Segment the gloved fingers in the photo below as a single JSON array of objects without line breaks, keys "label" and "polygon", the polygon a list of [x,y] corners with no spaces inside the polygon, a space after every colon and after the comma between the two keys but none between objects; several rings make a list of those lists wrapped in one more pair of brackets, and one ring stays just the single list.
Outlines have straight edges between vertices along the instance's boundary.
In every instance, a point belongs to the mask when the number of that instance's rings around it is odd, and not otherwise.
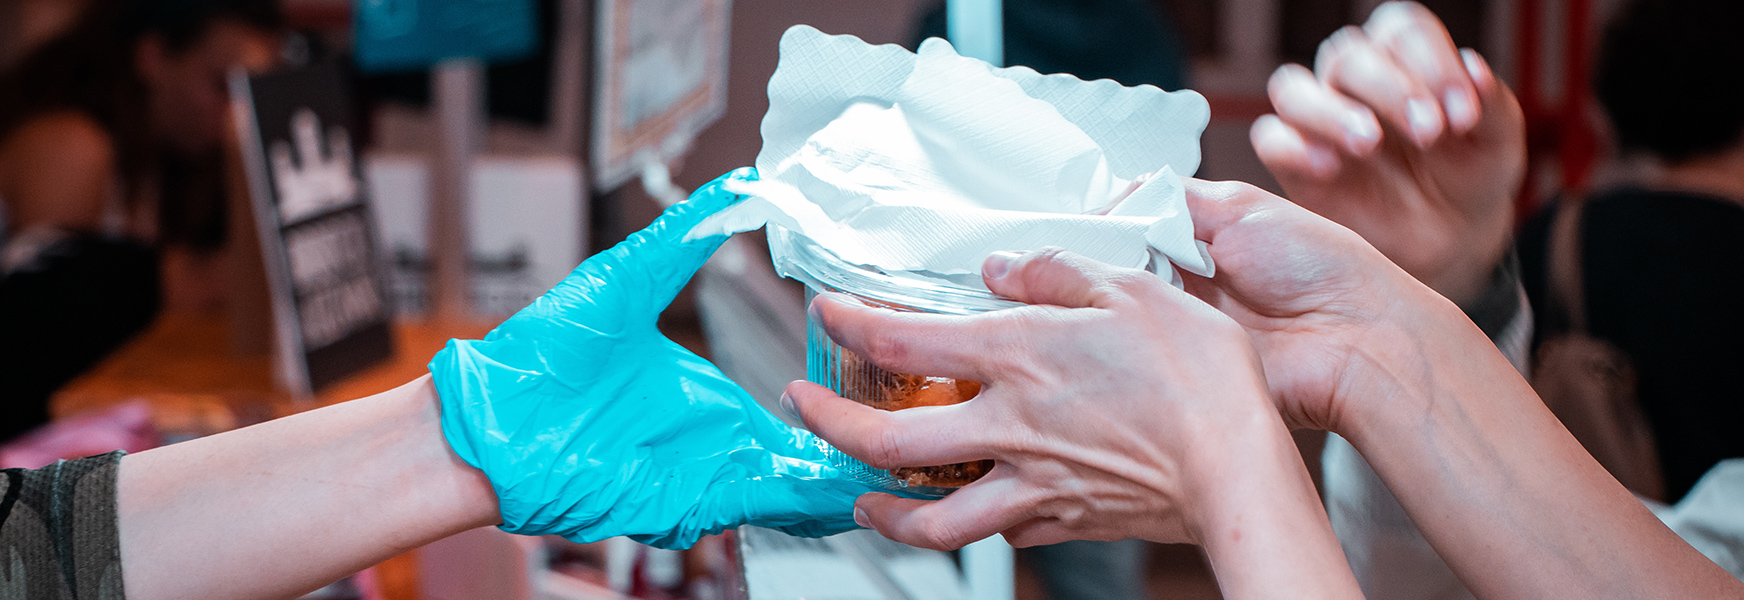
[{"label": "gloved fingers", "polygon": [[707,491],[697,512],[697,523],[705,525],[708,533],[748,525],[777,529],[796,535],[819,537],[858,528],[853,519],[853,504],[859,496],[879,490],[847,478],[834,469],[821,469],[822,476],[804,477],[781,475],[765,475],[737,478],[712,484]]},{"label": "gloved fingers", "polygon": [[1381,141],[1381,128],[1376,116],[1369,108],[1332,90],[1301,65],[1287,64],[1276,70],[1268,83],[1268,95],[1277,114],[1276,119],[1280,119],[1290,127],[1321,145],[1337,148],[1341,147],[1353,156],[1362,157],[1373,151]]},{"label": "gloved fingers", "polygon": [[746,167],[725,174],[699,188],[685,201],[669,208],[649,226],[635,233],[609,250],[587,260],[541,302],[549,299],[565,314],[580,312],[593,316],[603,312],[644,315],[656,315],[665,308],[698,270],[729,236],[724,235],[685,240],[692,228],[710,216],[742,201],[746,197],[725,190],[721,184],[730,179],[755,180],[756,170]]},{"label": "gloved fingers", "polygon": [[824,519],[816,519],[773,528],[788,535],[807,538],[819,538],[834,535],[861,528],[850,515]]},{"label": "gloved fingers", "polygon": [[990,384],[992,374],[1010,371],[1004,361],[1021,347],[1022,340],[994,313],[969,317],[905,312],[869,306],[842,294],[826,293],[815,297],[809,309],[821,323],[831,339],[863,359],[893,372],[971,380]]},{"label": "gloved fingers", "polygon": [[1018,478],[1006,476],[997,467],[994,472],[940,500],[932,501],[904,498],[882,493],[864,495],[856,502],[857,521],[876,530],[886,538],[913,546],[938,550],[954,550],[1001,532],[1032,518],[1036,503],[1018,487]]},{"label": "gloved fingers", "polygon": [[886,469],[952,464],[977,460],[1001,458],[1003,448],[993,427],[987,424],[999,421],[982,415],[981,405],[974,401],[952,405],[919,407],[896,411],[881,410],[842,398],[826,388],[807,382],[795,382],[789,385],[784,395],[798,411],[797,415],[811,431],[843,452],[875,468]]},{"label": "gloved fingers", "polygon": [[810,431],[792,426],[778,419],[760,406],[747,408],[762,413],[764,417],[751,417],[752,437],[773,453],[794,460],[821,463],[827,460],[827,444]]},{"label": "gloved fingers", "polygon": [[[664,243],[673,244],[683,243],[687,235],[697,224],[743,200],[744,196],[729,191],[724,187],[728,181],[754,181],[758,179],[757,171],[751,167],[742,167],[719,176],[693,191],[686,200],[667,209],[646,231]],[[717,242],[728,236],[715,236]]]}]

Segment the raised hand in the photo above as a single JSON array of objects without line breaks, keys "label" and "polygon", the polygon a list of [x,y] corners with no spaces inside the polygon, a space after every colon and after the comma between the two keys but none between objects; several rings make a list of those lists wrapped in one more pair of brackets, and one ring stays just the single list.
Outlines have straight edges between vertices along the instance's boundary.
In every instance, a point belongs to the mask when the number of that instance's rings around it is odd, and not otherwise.
[{"label": "raised hand", "polygon": [[1286,65],[1273,74],[1267,88],[1276,113],[1257,120],[1249,134],[1256,151],[1293,201],[1354,230],[1408,272],[1446,296],[1462,302],[1479,294],[1510,241],[1513,199],[1525,170],[1525,133],[1523,113],[1511,91],[1493,73],[1482,57],[1470,49],[1456,49],[1445,27],[1429,10],[1413,2],[1389,2],[1378,7],[1362,27],[1345,27],[1320,45],[1313,71],[1299,65]]}]

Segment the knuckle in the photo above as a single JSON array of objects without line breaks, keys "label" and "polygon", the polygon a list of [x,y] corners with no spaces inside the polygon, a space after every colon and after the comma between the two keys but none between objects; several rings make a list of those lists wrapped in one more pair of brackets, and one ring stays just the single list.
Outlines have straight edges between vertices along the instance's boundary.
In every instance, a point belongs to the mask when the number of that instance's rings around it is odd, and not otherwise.
[{"label": "knuckle", "polygon": [[880,426],[871,437],[871,443],[866,449],[865,461],[868,465],[878,469],[889,469],[907,466],[903,464],[903,444],[901,439],[894,429],[888,426]]},{"label": "knuckle", "polygon": [[1246,184],[1238,181],[1217,181],[1206,183],[1201,190],[1208,196],[1228,201],[1237,201],[1246,199],[1247,195]]},{"label": "knuckle", "polygon": [[1035,252],[1030,262],[1034,264],[1046,264],[1060,261],[1064,255],[1068,252],[1065,248],[1057,246],[1045,246]]},{"label": "knuckle", "polygon": [[1008,544],[1015,548],[1022,549],[1045,545],[1031,530],[1024,529],[1002,532],[1002,534]]},{"label": "knuckle", "polygon": [[1143,294],[1153,289],[1159,280],[1156,276],[1145,271],[1136,269],[1121,269],[1111,273],[1106,280],[1106,284],[1125,296],[1131,297]]},{"label": "knuckle", "polygon": [[908,358],[911,351],[909,343],[893,330],[887,329],[874,331],[867,341],[862,353],[867,360],[876,365],[887,368],[903,364]]},{"label": "knuckle", "polygon": [[[994,455],[1006,457],[1022,457],[1034,455],[1048,443],[1044,434],[1028,424],[1034,420],[1027,415],[1025,407],[1008,407],[993,413],[998,416],[991,427],[983,428],[980,433],[985,439],[984,445],[991,449]],[[995,470],[1010,463],[996,461]]]},{"label": "knuckle", "polygon": [[957,550],[968,544],[971,540],[967,539],[967,532],[953,519],[935,518],[925,518],[921,524],[920,538],[926,548],[943,551]]},{"label": "knuckle", "polygon": [[1366,36],[1362,29],[1347,25],[1334,32],[1321,42],[1317,48],[1315,59],[1316,66],[1315,71],[1322,76],[1327,76],[1336,71],[1338,67],[1348,60],[1349,56],[1358,46],[1366,41]]},{"label": "knuckle", "polygon": [[1252,184],[1241,181],[1226,181],[1219,184],[1226,186],[1223,191],[1233,198],[1244,200],[1251,200],[1261,196],[1271,195],[1262,189]]},{"label": "knuckle", "polygon": [[1021,266],[1021,277],[1026,289],[1034,290],[1047,285],[1055,269],[1070,264],[1065,261],[1066,249],[1056,246],[1046,246],[1034,252]]},{"label": "knuckle", "polygon": [[974,336],[985,343],[975,354],[977,363],[985,371],[992,374],[1014,373],[1022,368],[1031,349],[1025,342],[1023,334],[1030,324],[1017,315],[992,313],[986,319],[977,321],[972,330]]}]

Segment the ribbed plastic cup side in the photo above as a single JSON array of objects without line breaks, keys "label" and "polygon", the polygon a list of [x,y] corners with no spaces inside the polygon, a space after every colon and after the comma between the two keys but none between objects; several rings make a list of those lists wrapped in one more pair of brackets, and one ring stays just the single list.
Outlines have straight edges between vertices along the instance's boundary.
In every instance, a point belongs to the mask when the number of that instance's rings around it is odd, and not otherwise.
[{"label": "ribbed plastic cup side", "polygon": [[[831,340],[817,319],[808,315],[807,334],[807,376],[809,381],[827,387],[842,397],[882,410],[891,410],[890,389],[893,381],[913,377],[886,371],[860,358]],[[930,497],[944,497],[956,488],[919,485],[911,482],[911,476],[900,476],[888,470],[874,468],[830,446],[826,454],[830,464],[855,480],[885,489],[911,495]],[[962,465],[952,465],[904,470],[923,473],[933,469],[959,471],[966,467],[985,472],[991,466],[967,463]],[[807,302],[815,295],[815,290],[807,288]]]}]

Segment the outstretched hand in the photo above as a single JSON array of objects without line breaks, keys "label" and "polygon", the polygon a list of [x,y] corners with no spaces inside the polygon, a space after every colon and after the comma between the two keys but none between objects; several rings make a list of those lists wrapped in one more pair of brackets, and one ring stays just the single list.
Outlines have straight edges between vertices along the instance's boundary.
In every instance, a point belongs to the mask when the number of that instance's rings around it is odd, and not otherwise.
[{"label": "outstretched hand", "polygon": [[728,236],[685,239],[695,224],[743,199],[721,188],[725,180],[755,178],[755,171],[743,168],[711,182],[619,245],[586,261],[564,281],[480,340],[453,340],[429,365],[442,401],[443,432],[457,455],[486,474],[499,498],[504,530],[530,535],[559,534],[581,543],[621,535],[661,547],[688,547],[701,536],[749,523],[813,537],[852,529],[851,503],[868,488],[848,481],[828,466],[820,441],[779,421],[711,364],[665,337],[655,326],[660,313]]}]

